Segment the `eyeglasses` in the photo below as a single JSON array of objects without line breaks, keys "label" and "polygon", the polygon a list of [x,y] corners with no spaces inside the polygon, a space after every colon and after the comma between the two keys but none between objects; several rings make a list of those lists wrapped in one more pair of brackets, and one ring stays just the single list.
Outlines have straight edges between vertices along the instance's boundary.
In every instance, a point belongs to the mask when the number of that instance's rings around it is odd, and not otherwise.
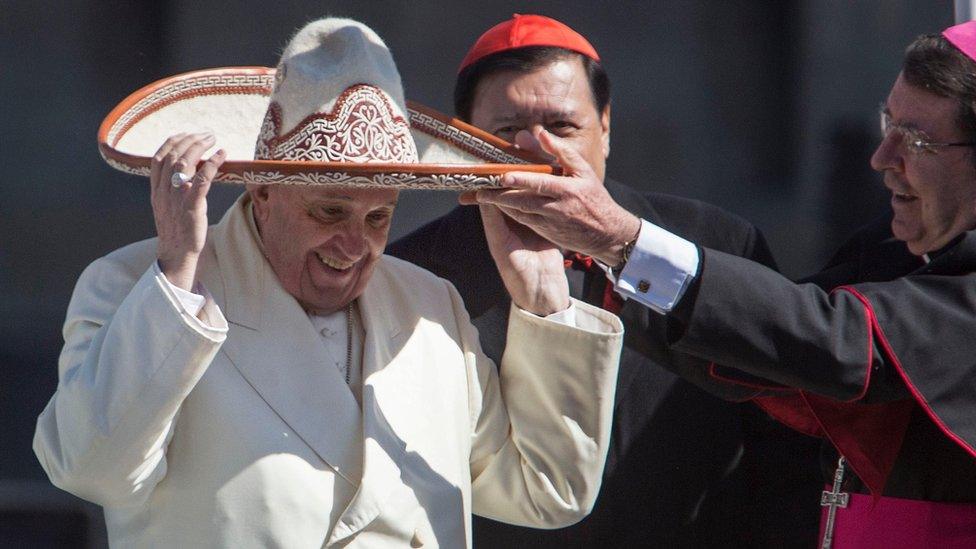
[{"label": "eyeglasses", "polygon": [[881,127],[882,138],[886,138],[891,132],[897,132],[899,136],[905,144],[907,149],[910,153],[918,155],[925,153],[937,153],[939,148],[952,147],[967,147],[976,146],[975,142],[931,142],[923,131],[897,124],[893,122],[883,103],[879,107],[880,129]]}]

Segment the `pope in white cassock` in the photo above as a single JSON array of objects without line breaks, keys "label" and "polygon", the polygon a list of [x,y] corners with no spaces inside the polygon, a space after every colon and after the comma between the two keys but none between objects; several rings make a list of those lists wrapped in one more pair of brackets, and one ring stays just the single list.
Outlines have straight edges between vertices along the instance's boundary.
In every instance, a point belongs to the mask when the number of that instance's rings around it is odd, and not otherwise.
[{"label": "pope in white cassock", "polygon": [[[482,210],[492,253],[513,300],[508,339],[500,376],[483,351],[454,286],[413,265],[382,255],[398,193],[397,187],[251,185],[217,224],[208,228],[206,194],[226,155],[221,149],[199,163],[216,144],[213,135],[178,134],[165,141],[151,164],[152,205],[159,237],[127,246],[93,262],[79,278],[65,321],[58,388],[38,420],[33,448],[54,485],[103,506],[113,546],[224,547],[470,547],[470,513],[537,527],[560,527],[580,520],[594,504],[606,455],[622,327],[616,316],[569,298],[560,251],[489,208]],[[399,74],[384,43],[367,27],[349,20],[325,19],[304,27],[286,48],[257,147],[259,159],[300,160],[313,146],[341,152],[346,161],[417,162],[417,152],[407,126]],[[365,112],[380,122],[350,131]]]}]

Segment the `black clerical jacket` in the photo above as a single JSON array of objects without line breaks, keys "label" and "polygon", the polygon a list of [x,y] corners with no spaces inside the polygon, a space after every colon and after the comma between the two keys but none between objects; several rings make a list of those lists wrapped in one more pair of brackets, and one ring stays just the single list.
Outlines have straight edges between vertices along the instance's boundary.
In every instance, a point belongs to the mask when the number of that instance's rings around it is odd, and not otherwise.
[{"label": "black clerical jacket", "polygon": [[844,454],[859,480],[852,489],[877,495],[945,502],[976,502],[976,231],[966,232],[945,248],[932,254],[927,265],[890,236],[890,216],[859,232],[826,269],[801,284],[792,283],[768,268],[704,247],[700,275],[672,315],[669,335],[673,349],[710,360],[709,376],[735,391],[754,391],[750,397],[781,421],[803,432],[829,439],[835,449],[824,458],[825,473],[832,470],[837,450]]},{"label": "black clerical jacket", "polygon": [[[602,488],[593,513],[578,525],[555,532],[522,528],[475,517],[474,536],[475,547],[623,547],[798,546],[815,539],[819,513],[816,503],[821,486],[817,469],[817,441],[779,426],[751,404],[739,404],[713,397],[695,384],[676,376],[668,369],[680,369],[696,383],[710,388],[707,362],[670,351],[667,346],[667,319],[631,301],[620,312],[627,338],[620,365],[611,442]],[[460,207],[389,246],[387,253],[412,261],[451,281],[458,288],[479,332],[485,351],[497,361],[504,347],[509,299],[488,250],[478,210],[474,207]],[[773,267],[773,261],[763,237],[754,227],[739,218],[702,202],[654,193],[640,193],[609,180],[606,186],[615,200],[631,212],[695,242]],[[601,272],[567,270],[572,296],[600,305],[606,278]],[[753,393],[746,390],[733,393],[744,400]]]}]

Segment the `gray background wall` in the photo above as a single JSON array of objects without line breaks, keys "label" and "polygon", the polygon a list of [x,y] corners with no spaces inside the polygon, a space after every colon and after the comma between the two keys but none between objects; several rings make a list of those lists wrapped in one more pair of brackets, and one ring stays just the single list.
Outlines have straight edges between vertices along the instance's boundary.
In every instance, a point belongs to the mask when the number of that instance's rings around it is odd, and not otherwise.
[{"label": "gray background wall", "polygon": [[[0,545],[26,540],[51,546],[98,545],[101,533],[96,509],[83,506],[47,484],[30,448],[34,420],[56,386],[56,359],[61,344],[60,327],[74,281],[88,262],[126,243],[154,235],[146,181],[111,170],[98,156],[94,136],[101,118],[123,97],[145,83],[182,71],[222,65],[274,65],[289,35],[306,21],[327,14],[349,16],[367,22],[383,36],[396,56],[409,97],[448,112],[455,67],[476,35],[515,12],[542,13],[561,19],[588,37],[602,55],[613,85],[612,150],[608,175],[639,188],[680,194],[716,203],[753,221],[765,232],[785,273],[796,276],[814,270],[846,233],[883,211],[887,198],[867,162],[877,138],[875,109],[896,77],[902,49],[916,34],[938,31],[952,23],[952,3],[947,0],[694,0],[596,3],[577,0],[534,2],[435,2],[180,1],[132,2],[106,1],[0,0],[0,174],[0,441]],[[449,193],[411,192],[403,197],[392,234],[394,238],[451,207],[457,198]],[[238,188],[222,187],[213,190],[211,218],[216,220],[237,194]]]}]

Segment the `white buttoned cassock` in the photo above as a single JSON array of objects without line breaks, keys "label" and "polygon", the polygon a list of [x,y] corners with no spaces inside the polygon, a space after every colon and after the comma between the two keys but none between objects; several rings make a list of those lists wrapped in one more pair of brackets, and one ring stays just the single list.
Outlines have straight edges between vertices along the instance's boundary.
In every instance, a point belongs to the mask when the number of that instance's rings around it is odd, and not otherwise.
[{"label": "white buttoned cassock", "polygon": [[332,357],[344,355],[345,337],[339,338],[337,353],[329,353],[320,330],[280,284],[261,253],[244,196],[210,231],[197,273],[211,294],[197,316],[190,313],[155,266],[155,240],[132,244],[92,263],[80,277],[67,314],[57,390],[38,420],[33,449],[54,484],[104,507],[111,544],[120,547],[343,547],[471,546],[470,513],[537,527],[558,527],[578,521],[589,511],[598,492],[607,448],[622,327],[615,315],[576,301],[570,326],[513,309],[500,376],[484,354],[458,294],[449,283],[413,265],[383,256],[357,305],[361,336],[361,397],[358,402]]}]

